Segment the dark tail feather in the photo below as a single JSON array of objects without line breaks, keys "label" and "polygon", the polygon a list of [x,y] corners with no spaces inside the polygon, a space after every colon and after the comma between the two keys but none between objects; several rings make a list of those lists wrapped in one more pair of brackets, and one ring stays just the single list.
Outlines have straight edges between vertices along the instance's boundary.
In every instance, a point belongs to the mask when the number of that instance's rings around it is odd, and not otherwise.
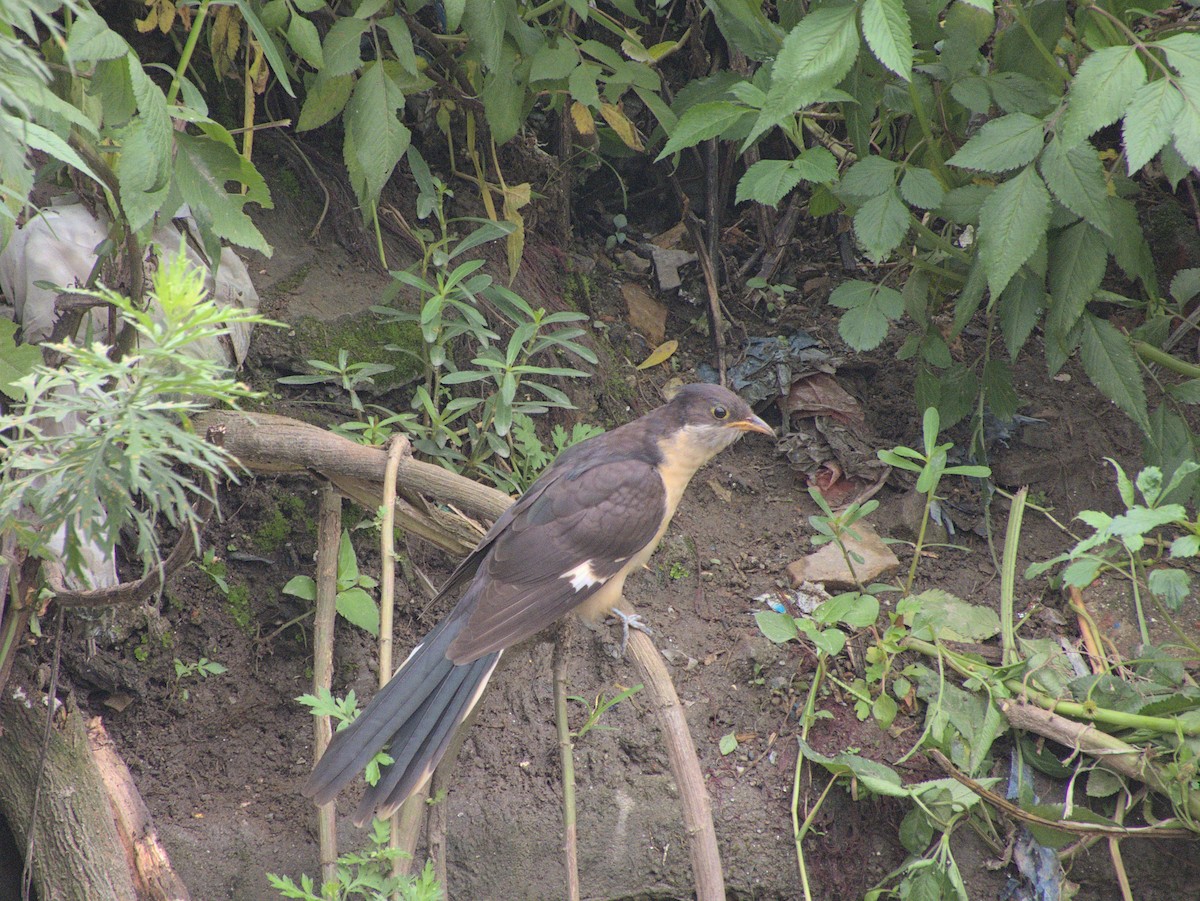
[{"label": "dark tail feather", "polygon": [[395,762],[383,768],[379,784],[369,787],[354,820],[360,826],[379,810],[381,816],[396,808],[429,777],[447,748],[456,729],[476,704],[500,657],[499,651],[458,667],[446,658],[446,651],[461,628],[462,620],[451,619],[438,625],[349,727],[335,734],[330,745],[304,786],[303,792],[318,804],[328,803],[363,770],[376,753],[386,749]]}]

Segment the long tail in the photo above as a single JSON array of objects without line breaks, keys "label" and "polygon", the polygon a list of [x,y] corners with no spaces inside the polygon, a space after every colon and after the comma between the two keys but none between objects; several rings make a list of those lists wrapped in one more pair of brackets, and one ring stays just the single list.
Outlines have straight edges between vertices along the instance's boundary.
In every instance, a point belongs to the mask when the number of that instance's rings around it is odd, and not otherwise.
[{"label": "long tail", "polygon": [[350,726],[337,733],[304,786],[303,792],[320,805],[330,802],[381,750],[386,750],[395,762],[383,768],[377,785],[369,786],[353,820],[360,827],[374,816],[387,817],[428,780],[446,750],[456,730],[477,703],[501,656],[499,651],[462,665],[454,665],[445,655],[466,619],[452,616],[438,625],[417,648]]}]

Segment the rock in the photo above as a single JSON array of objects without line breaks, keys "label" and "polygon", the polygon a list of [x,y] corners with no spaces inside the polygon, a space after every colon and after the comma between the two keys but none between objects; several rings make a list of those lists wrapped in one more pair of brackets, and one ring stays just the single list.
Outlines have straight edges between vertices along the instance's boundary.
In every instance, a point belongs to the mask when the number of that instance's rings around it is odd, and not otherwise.
[{"label": "rock", "polygon": [[665,341],[667,313],[666,307],[657,301],[638,285],[627,281],[620,288],[627,305],[631,327],[642,335],[653,348]]},{"label": "rock", "polygon": [[664,291],[678,289],[681,285],[681,279],[678,271],[682,266],[697,261],[696,255],[679,249],[664,249],[653,244],[644,245],[650,252],[657,276],[660,289]]},{"label": "rock", "polygon": [[799,586],[806,582],[820,583],[833,590],[851,589],[856,586],[854,574],[863,585],[875,581],[899,567],[899,560],[870,525],[860,521],[853,527],[862,539],[857,541],[849,537],[845,539],[847,549],[863,558],[863,563],[856,563],[853,574],[849,571],[839,548],[833,543],[827,544],[815,552],[788,565],[787,570],[795,586]]},{"label": "rock", "polygon": [[643,275],[649,272],[651,264],[650,261],[629,250],[623,250],[616,254],[617,261],[628,271],[637,275]]}]

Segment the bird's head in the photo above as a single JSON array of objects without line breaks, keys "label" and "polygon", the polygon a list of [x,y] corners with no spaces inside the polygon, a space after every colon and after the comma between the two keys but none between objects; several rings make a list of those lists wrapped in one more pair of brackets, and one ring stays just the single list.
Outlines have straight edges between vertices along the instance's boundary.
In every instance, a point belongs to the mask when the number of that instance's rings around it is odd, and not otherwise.
[{"label": "bird's head", "polygon": [[699,456],[710,459],[732,444],[746,432],[757,432],[774,437],[774,430],[753,412],[752,408],[740,397],[724,387],[710,384],[693,384],[685,386],[678,391],[664,409],[669,411],[676,427],[680,429],[686,443]]}]

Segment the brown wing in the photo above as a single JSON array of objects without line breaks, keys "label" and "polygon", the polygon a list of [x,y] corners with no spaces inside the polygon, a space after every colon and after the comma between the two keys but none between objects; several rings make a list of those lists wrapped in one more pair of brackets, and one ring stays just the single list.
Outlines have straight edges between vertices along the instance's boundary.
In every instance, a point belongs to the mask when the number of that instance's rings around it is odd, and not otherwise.
[{"label": "brown wing", "polygon": [[447,656],[457,664],[469,662],[489,652],[506,648],[544,629],[589,598],[655,537],[665,514],[665,490],[656,468],[646,460],[628,458],[558,473],[540,492],[512,510],[513,516],[495,536],[459,606],[471,610],[466,626],[450,647]]}]

